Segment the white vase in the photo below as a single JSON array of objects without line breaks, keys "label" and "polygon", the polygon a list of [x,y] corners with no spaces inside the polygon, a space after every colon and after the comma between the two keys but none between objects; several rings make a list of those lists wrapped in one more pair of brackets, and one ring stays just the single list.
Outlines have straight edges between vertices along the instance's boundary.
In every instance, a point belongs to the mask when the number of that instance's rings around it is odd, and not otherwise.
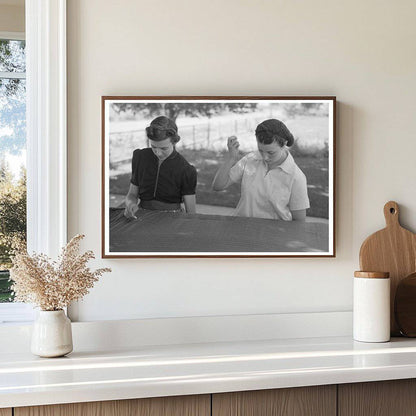
[{"label": "white vase", "polygon": [[69,353],[73,350],[72,335],[71,322],[62,309],[57,311],[40,311],[38,317],[34,322],[32,335],[31,350],[32,353],[41,357],[58,357],[63,356]]}]

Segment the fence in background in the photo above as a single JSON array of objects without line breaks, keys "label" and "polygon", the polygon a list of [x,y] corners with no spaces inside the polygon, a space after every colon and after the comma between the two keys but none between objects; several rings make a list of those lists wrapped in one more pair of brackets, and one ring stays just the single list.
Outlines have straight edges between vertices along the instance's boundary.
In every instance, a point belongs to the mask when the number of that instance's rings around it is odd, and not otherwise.
[{"label": "fence in background", "polygon": [[[190,149],[194,150],[203,149],[218,151],[226,148],[226,138],[232,135],[237,135],[241,141],[253,139],[255,127],[262,119],[261,117],[248,117],[243,119],[235,119],[228,123],[220,122],[196,123],[192,125],[180,126],[179,131],[181,138],[180,142],[175,146],[179,149]],[[148,147],[149,143],[143,128],[137,130],[123,131],[110,133],[110,165],[114,165],[131,160],[132,153],[135,149]]]}]

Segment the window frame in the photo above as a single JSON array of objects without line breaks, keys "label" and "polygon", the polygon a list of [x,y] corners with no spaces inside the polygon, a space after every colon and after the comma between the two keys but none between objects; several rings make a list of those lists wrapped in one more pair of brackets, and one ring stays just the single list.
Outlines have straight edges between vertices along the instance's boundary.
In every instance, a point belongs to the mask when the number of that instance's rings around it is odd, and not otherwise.
[{"label": "window frame", "polygon": [[[66,55],[66,0],[26,0],[25,9],[25,21],[26,59],[26,84],[27,168],[27,243],[29,252],[42,252],[54,258],[67,241],[67,82]],[[33,307],[23,304],[5,303],[0,305],[0,323],[25,322],[33,320],[34,312]],[[13,32],[1,32],[0,35],[8,35],[7,39],[12,39]],[[21,32],[15,32],[14,36],[22,36]]]},{"label": "window frame", "polygon": [[42,252],[52,257],[56,257],[67,239],[67,134],[66,47],[66,0],[26,0],[27,93],[27,168],[28,190],[28,251]]},{"label": "window frame", "polygon": [[0,37],[1,39],[10,40],[25,40],[25,32],[16,32],[4,31],[0,31]]}]

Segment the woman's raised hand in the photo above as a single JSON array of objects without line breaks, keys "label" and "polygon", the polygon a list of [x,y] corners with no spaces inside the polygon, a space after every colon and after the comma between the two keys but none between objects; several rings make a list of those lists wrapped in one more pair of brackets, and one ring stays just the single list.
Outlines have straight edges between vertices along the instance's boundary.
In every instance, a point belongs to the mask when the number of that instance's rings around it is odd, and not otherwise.
[{"label": "woman's raised hand", "polygon": [[230,157],[233,159],[238,159],[239,157],[239,147],[240,145],[238,140],[236,136],[230,136],[227,141],[227,145]]}]

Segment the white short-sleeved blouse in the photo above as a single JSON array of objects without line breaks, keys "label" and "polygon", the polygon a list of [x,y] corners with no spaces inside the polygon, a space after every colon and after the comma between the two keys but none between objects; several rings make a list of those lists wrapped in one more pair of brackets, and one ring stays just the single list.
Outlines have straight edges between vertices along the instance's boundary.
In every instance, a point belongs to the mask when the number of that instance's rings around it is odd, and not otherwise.
[{"label": "white short-sleeved blouse", "polygon": [[269,171],[267,165],[262,158],[259,152],[253,152],[246,155],[231,168],[229,175],[230,180],[237,183],[241,181],[241,196],[235,212],[235,216],[241,216],[283,220],[292,221],[292,216],[291,211],[306,209],[310,207],[307,189],[307,184],[306,177],[299,167],[298,167],[290,153],[282,164]]}]

